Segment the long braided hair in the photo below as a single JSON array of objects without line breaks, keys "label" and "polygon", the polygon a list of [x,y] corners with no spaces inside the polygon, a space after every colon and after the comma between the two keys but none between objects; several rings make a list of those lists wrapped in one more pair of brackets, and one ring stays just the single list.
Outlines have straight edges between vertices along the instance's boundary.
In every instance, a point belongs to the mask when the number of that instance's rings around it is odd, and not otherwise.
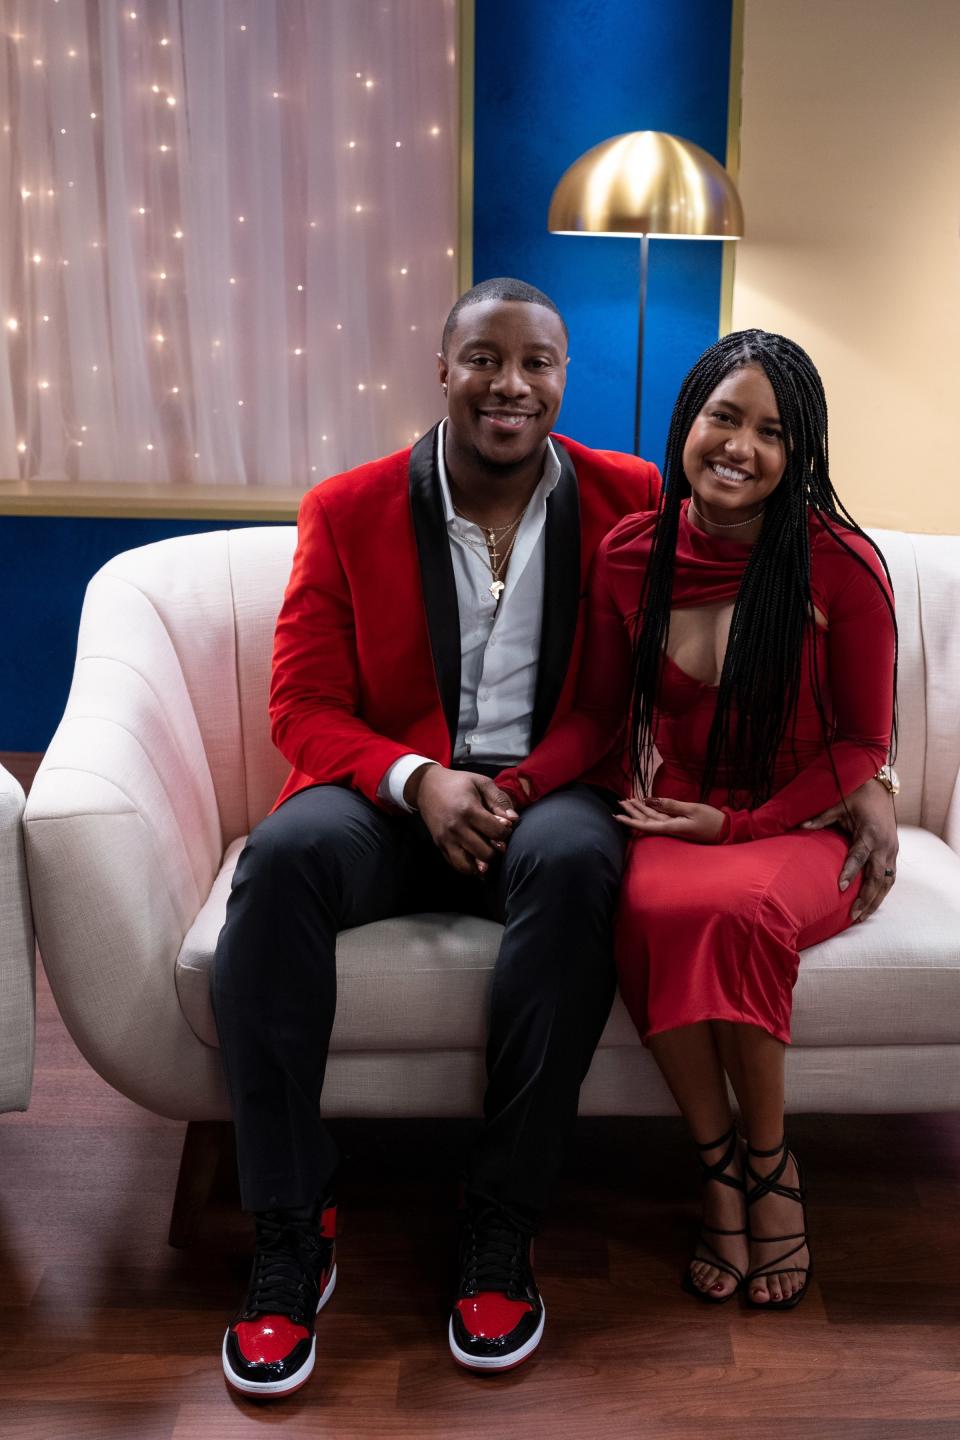
[{"label": "long braided hair", "polygon": [[[820,376],[806,352],[786,337],[756,329],[729,334],[701,355],[684,380],[671,418],[655,535],[640,597],[634,636],[630,742],[634,782],[646,794],[652,781],[655,712],[668,633],[681,502],[692,493],[681,459],[690,428],[712,392],[727,375],[748,365],[759,365],[771,383],[784,433],[785,469],[781,481],[767,498],[761,532],[748,560],[734,606],[702,779],[701,798],[706,799],[718,776],[726,776],[732,804],[735,791],[747,793],[751,809],[765,802],[773,791],[776,756],[796,716],[805,638],[815,624],[810,578],[810,514],[881,585],[875,574],[843,537],[852,532],[866,539],[877,553],[889,580],[886,561],[839,500],[829,476],[826,398]],[[828,750],[831,733],[812,644],[808,647],[812,688]]]}]

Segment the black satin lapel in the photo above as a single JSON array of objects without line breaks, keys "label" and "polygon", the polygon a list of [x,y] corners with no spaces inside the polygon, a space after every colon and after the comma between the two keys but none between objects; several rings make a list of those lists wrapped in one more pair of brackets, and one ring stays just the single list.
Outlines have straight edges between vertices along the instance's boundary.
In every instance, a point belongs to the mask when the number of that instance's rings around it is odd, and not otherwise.
[{"label": "black satin lapel", "polygon": [[453,748],[458,727],[460,696],[460,633],[456,586],[445,519],[436,458],[439,426],[434,426],[412,449],[409,464],[409,496],[420,567],[422,588],[434,665],[442,705]]},{"label": "black satin lapel", "polygon": [[561,468],[560,479],[546,503],[544,591],[540,651],[532,724],[531,744],[536,746],[548,726],[559,698],[570,660],[577,623],[581,581],[580,514],[578,482],[572,460],[562,445],[554,439],[553,443]]}]

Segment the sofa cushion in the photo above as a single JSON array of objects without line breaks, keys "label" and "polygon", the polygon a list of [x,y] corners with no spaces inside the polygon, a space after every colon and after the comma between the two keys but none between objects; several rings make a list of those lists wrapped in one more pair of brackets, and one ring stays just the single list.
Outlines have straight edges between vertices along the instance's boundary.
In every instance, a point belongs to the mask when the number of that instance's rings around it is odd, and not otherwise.
[{"label": "sofa cushion", "polygon": [[793,1043],[806,1046],[915,1044],[938,1045],[960,1041],[960,857],[935,835],[921,828],[901,826],[897,882],[877,915],[802,953],[795,997]]},{"label": "sofa cushion", "polygon": [[[878,915],[803,953],[795,996],[793,1040],[799,1046],[947,1044],[960,1042],[960,858],[938,838],[920,828],[901,828],[898,882]],[[487,995],[501,927],[476,917],[425,914],[382,921],[343,932],[338,943],[338,1011],[331,1046],[333,1051],[482,1049],[485,1043]],[[186,937],[177,961],[176,979],[181,1008],[194,1031],[208,1046],[218,1044],[208,991],[212,960],[242,839],[230,846],[210,895]],[[633,1045],[639,1042],[621,1001],[617,1000],[600,1045]]]},{"label": "sofa cushion", "polygon": [[[344,931],[338,939],[338,1006],[331,1051],[482,1049],[485,1044],[487,995],[501,931],[499,924],[472,916],[427,914],[389,919]],[[218,1043],[209,994],[214,950],[223,920],[233,872],[245,840],[241,839],[230,845],[209,897],[184,940],[175,971],[178,994],[185,1016],[198,1037],[210,1046]]]}]

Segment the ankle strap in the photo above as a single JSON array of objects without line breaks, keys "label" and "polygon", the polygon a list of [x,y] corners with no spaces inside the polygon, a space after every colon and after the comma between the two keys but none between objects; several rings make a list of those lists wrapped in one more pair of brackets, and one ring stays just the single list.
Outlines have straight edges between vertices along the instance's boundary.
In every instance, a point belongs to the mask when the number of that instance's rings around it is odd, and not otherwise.
[{"label": "ankle strap", "polygon": [[697,1149],[701,1151],[706,1151],[717,1148],[728,1143],[732,1137],[736,1136],[736,1124],[731,1124],[730,1128],[716,1140],[702,1144],[695,1142]]},{"label": "ankle strap", "polygon": [[747,1146],[748,1154],[763,1158],[770,1158],[781,1153],[785,1148],[785,1135],[779,1144],[772,1149],[766,1150],[757,1149],[750,1145]]}]

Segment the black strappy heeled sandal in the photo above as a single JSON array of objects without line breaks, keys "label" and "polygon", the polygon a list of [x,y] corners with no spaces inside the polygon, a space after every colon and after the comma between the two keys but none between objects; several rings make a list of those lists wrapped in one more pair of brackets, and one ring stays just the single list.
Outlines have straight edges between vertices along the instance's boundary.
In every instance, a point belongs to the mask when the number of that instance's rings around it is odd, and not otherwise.
[{"label": "black strappy heeled sandal", "polygon": [[[745,1191],[749,1225],[750,1206],[771,1193],[799,1203],[801,1209],[803,1229],[800,1233],[770,1236],[750,1235],[751,1240],[761,1244],[772,1244],[793,1241],[798,1242],[771,1261],[748,1272],[744,1282],[747,1306],[764,1311],[785,1311],[796,1307],[806,1294],[812,1274],[812,1257],[807,1230],[806,1209],[806,1194],[799,1162],[787,1148],[784,1140],[772,1150],[759,1150],[747,1146],[746,1178],[752,1186]],[[749,1287],[755,1280],[786,1271],[805,1277],[801,1288],[787,1298],[763,1302],[750,1299]],[[782,1158],[769,1174],[761,1175],[751,1166],[749,1156],[770,1158],[782,1152]],[[792,1157],[796,1167],[798,1184],[794,1186],[779,1183]],[[808,1254],[808,1264],[804,1266],[784,1264],[806,1247]]]},{"label": "black strappy heeled sandal", "polygon": [[[696,1286],[688,1268],[681,1283],[684,1291],[707,1303],[717,1305],[724,1304],[736,1294],[744,1280],[743,1273],[723,1258],[706,1237],[707,1235],[728,1236],[749,1235],[746,1228],[732,1230],[715,1227],[702,1223],[691,1263],[698,1260],[714,1266],[734,1278],[737,1283],[728,1294],[717,1296]],[[701,1158],[700,1163],[704,1188],[713,1179],[745,1194],[744,1179],[724,1173],[736,1155],[739,1136],[734,1125],[729,1130],[717,1140],[697,1147],[701,1152],[715,1149],[722,1145],[726,1147],[722,1156],[716,1163],[709,1164]],[[708,1253],[699,1254],[702,1249]]]}]

